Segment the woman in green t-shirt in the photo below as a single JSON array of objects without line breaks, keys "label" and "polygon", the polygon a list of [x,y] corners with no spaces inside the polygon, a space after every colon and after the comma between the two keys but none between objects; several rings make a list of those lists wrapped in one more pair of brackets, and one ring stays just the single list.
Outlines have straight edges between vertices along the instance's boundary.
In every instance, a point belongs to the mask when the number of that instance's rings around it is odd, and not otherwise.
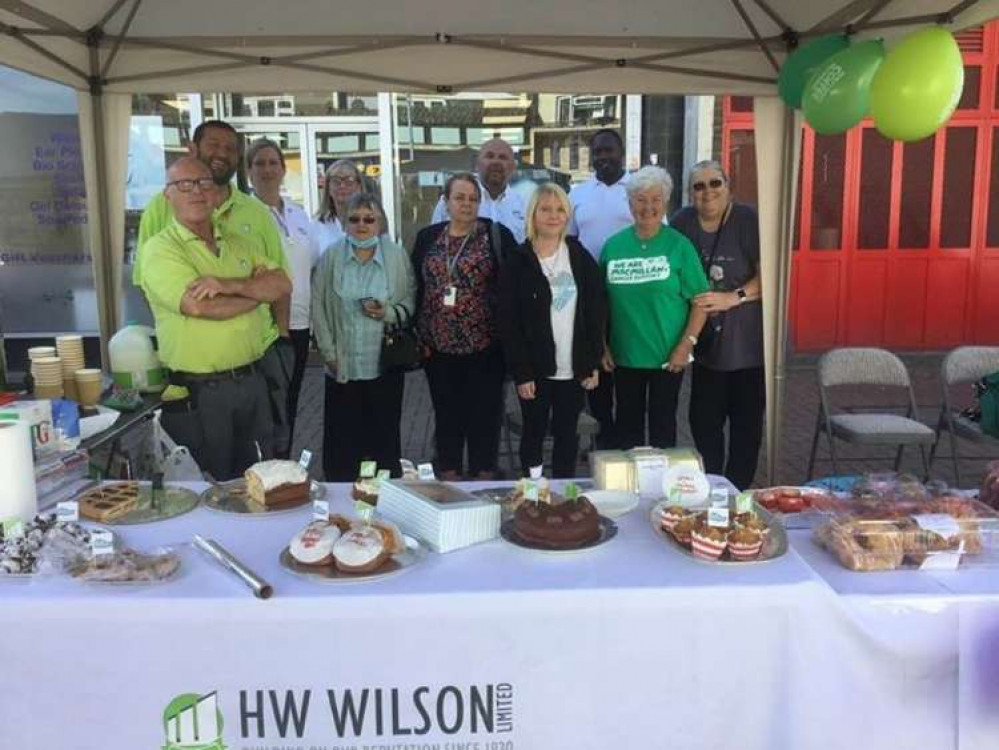
[{"label": "woman in green t-shirt", "polygon": [[676,407],[682,379],[707,314],[690,304],[693,297],[709,289],[697,251],[686,237],[662,224],[674,184],[666,170],[649,165],[631,176],[626,188],[634,224],[608,238],[599,258],[608,292],[609,311],[608,366],[614,368],[618,431],[622,449],[644,444],[665,448],[676,445]]}]

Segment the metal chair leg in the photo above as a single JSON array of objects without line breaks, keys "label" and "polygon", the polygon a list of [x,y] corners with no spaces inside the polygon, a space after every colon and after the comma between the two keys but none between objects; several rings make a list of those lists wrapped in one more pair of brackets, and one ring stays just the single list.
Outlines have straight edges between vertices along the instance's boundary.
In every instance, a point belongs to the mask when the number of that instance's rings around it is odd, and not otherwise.
[{"label": "metal chair leg", "polygon": [[941,411],[936,428],[935,439],[930,451],[928,463],[926,480],[929,480],[929,474],[936,456],[942,434],[944,423],[944,413]]},{"label": "metal chair leg", "polygon": [[831,431],[826,432],[829,444],[831,463],[834,476],[838,476],[839,472],[835,447],[835,439]]},{"label": "metal chair leg", "polygon": [[961,478],[959,466],[958,447],[958,440],[953,430],[949,430],[949,438],[951,445],[952,455],[952,459],[954,467],[956,487],[960,487],[961,483]]},{"label": "metal chair leg", "polygon": [[929,465],[925,448],[924,444],[920,444],[919,447],[920,452],[923,466],[924,470],[924,474],[925,480],[929,480]]},{"label": "metal chair leg", "polygon": [[816,458],[819,440],[821,424],[821,415],[817,420],[812,442],[809,459],[806,481],[810,481],[813,476],[814,465]]},{"label": "metal chair leg", "polygon": [[904,450],[905,446],[904,444],[900,444],[897,451],[893,470],[897,474],[900,468]]}]

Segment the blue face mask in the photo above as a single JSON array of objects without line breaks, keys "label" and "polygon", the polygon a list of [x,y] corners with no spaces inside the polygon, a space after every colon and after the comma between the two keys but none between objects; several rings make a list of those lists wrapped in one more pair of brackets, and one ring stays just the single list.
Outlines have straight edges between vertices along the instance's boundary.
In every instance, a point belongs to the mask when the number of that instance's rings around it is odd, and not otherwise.
[{"label": "blue face mask", "polygon": [[349,240],[352,246],[359,249],[370,249],[377,246],[379,239],[378,235],[373,235],[372,237],[362,240],[352,237]]}]

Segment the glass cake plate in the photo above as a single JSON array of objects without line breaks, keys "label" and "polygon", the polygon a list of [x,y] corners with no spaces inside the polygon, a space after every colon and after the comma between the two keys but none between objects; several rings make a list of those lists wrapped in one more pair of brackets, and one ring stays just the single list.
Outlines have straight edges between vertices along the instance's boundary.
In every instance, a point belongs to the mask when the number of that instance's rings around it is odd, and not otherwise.
[{"label": "glass cake plate", "polygon": [[245,479],[241,478],[227,482],[216,483],[202,493],[201,498],[205,506],[212,511],[249,517],[267,517],[295,511],[302,507],[324,497],[326,493],[326,486],[314,480],[310,480],[310,491],[307,497],[299,501],[286,503],[273,507],[263,506],[251,500],[247,492]]},{"label": "glass cake plate", "polygon": [[618,528],[616,523],[612,520],[603,516],[599,516],[598,523],[600,532],[598,537],[593,541],[580,546],[561,549],[556,549],[540,546],[521,540],[515,531],[513,518],[508,519],[501,524],[500,537],[509,544],[520,548],[546,554],[562,555],[582,553],[590,551],[612,540],[617,534]]},{"label": "glass cake plate", "polygon": [[788,538],[783,524],[770,512],[754,503],[754,512],[770,528],[770,533],[764,542],[758,557],[752,560],[730,560],[725,552],[719,560],[708,560],[696,555],[688,548],[676,540],[670,532],[663,528],[660,521],[662,510],[671,504],[667,501],[660,501],[654,505],[650,512],[649,520],[656,534],[665,540],[670,548],[693,560],[710,565],[719,565],[727,567],[752,565],[770,562],[786,554],[788,549]]},{"label": "glass cake plate", "polygon": [[186,488],[168,485],[154,493],[151,482],[126,481],[106,483],[82,493],[74,499],[79,502],[87,497],[99,499],[104,498],[115,498],[120,496],[135,497],[136,501],[135,507],[122,515],[109,519],[96,520],[84,517],[81,507],[81,519],[109,525],[133,525],[157,522],[185,514],[196,508],[200,500],[198,493]]},{"label": "glass cake plate", "polygon": [[284,569],[297,576],[322,584],[348,584],[383,580],[403,573],[419,563],[426,557],[427,551],[415,538],[403,534],[406,547],[404,551],[391,556],[381,567],[374,571],[366,573],[349,573],[338,570],[334,565],[314,566],[301,564],[292,557],[289,547],[285,547],[279,555],[279,562]]}]

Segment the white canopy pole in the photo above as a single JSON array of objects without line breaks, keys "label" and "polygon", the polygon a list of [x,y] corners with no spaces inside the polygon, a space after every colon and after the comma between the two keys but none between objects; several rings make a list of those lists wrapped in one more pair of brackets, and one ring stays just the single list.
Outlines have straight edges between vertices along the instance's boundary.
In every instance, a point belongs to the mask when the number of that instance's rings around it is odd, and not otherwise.
[{"label": "white canopy pole", "polygon": [[107,355],[107,342],[120,325],[121,307],[121,280],[124,257],[125,229],[124,225],[129,127],[131,108],[131,96],[127,94],[93,94],[80,92],[78,98],[81,142],[83,151],[89,222],[88,227],[98,305],[102,352],[105,369],[109,367]]},{"label": "white canopy pole", "polygon": [[801,143],[801,116],[789,109],[777,97],[755,97],[754,101],[755,143],[757,166],[763,316],[767,403],[766,414],[767,475],[769,484],[777,484],[787,343],[787,318],[796,195]]}]

